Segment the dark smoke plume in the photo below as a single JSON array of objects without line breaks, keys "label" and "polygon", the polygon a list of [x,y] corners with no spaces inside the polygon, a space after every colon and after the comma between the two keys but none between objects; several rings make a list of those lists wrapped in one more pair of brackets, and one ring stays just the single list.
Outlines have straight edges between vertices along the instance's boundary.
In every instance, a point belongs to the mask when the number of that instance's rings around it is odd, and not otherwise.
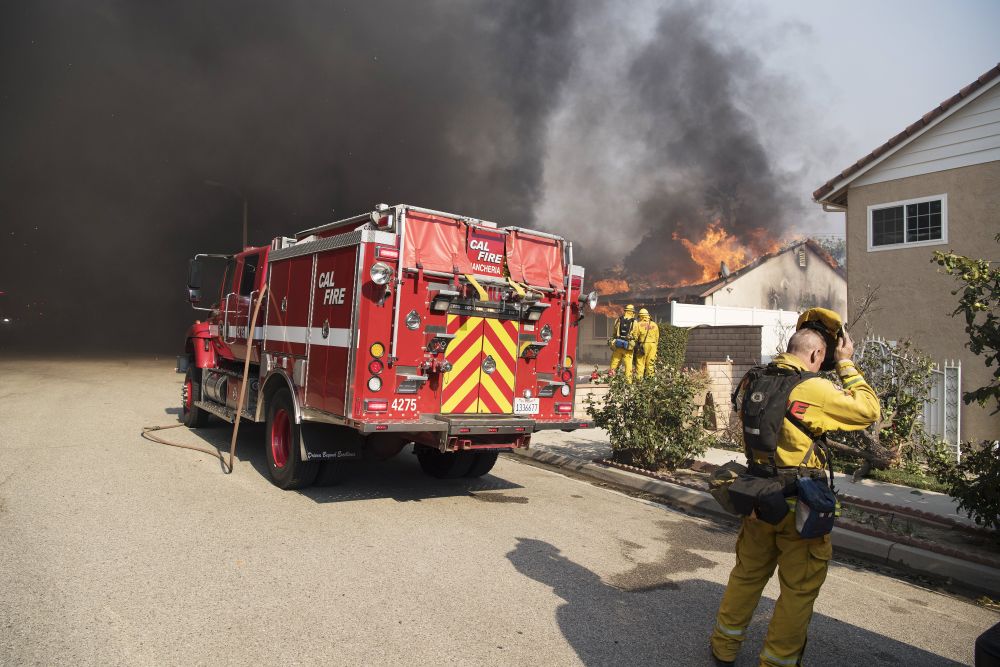
[{"label": "dark smoke plume", "polygon": [[89,0],[85,2],[5,3],[0,18],[0,235],[0,310],[15,322],[0,331],[0,346],[31,346],[47,350],[124,349],[171,352],[183,345],[184,326],[196,317],[183,299],[186,259],[197,252],[232,252],[239,248],[242,202],[236,193],[204,185],[210,179],[241,189],[249,199],[251,244],[369,209],[378,202],[411,203],[527,225],[539,188],[544,125],[572,57],[573,4],[567,0],[532,2],[274,2],[245,0],[148,2]]},{"label": "dark smoke plume", "polygon": [[698,232],[716,215],[742,238],[759,225],[779,233],[789,220],[784,178],[768,156],[766,124],[787,101],[770,95],[778,86],[748,49],[733,44],[719,27],[712,3],[576,3],[571,0],[335,3],[251,0],[139,2],[124,0],[3,3],[0,19],[0,293],[0,316],[14,321],[0,329],[0,349],[178,352],[193,314],[184,299],[185,260],[197,252],[237,251],[243,202],[233,191],[205,186],[210,179],[240,189],[249,199],[251,244],[369,209],[378,202],[418,204],[512,224],[544,226],[578,241],[577,259],[595,268],[626,262],[637,270],[683,276],[687,257],[669,237],[674,230]]},{"label": "dark smoke plume", "polygon": [[[720,18],[712,3],[677,1],[659,11],[650,31],[644,26],[607,27],[615,9],[590,17],[588,39],[598,41],[593,56],[572,73],[567,85],[568,109],[554,124],[546,175],[546,197],[540,208],[540,223],[560,229],[587,245],[592,266],[608,268],[624,262],[625,274],[654,274],[665,283],[695,277],[701,272],[675,235],[695,241],[702,239],[708,224],[717,218],[730,235],[754,252],[764,251],[764,238],[778,239],[794,223],[798,208],[790,189],[794,180],[777,166],[766,144],[773,134],[791,131],[789,108],[799,108],[784,81],[768,74],[757,55],[736,41],[737,29],[720,30]],[[565,223],[574,220],[594,221],[589,225]]]}]

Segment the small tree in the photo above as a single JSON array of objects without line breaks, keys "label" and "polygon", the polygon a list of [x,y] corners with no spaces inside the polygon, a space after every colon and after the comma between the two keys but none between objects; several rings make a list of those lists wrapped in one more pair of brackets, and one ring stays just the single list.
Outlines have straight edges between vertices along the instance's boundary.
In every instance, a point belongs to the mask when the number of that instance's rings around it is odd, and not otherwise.
[{"label": "small tree", "polygon": [[[942,267],[944,273],[957,279],[961,285],[952,291],[953,296],[961,293],[958,305],[951,316],[963,315],[966,323],[965,331],[969,337],[968,347],[974,354],[983,356],[987,367],[996,365],[991,383],[963,394],[966,404],[976,402],[985,407],[989,403],[994,403],[993,413],[1000,412],[1000,316],[1000,268],[993,268],[996,263],[983,259],[973,259],[950,252],[934,251],[932,261]],[[1000,244],[1000,233],[994,239]]]},{"label": "small tree", "polygon": [[708,383],[704,374],[673,368],[665,364],[659,366],[653,375],[636,379],[630,384],[621,373],[609,378],[609,389],[601,404],[587,396],[587,412],[599,426],[608,430],[615,461],[654,470],[664,467],[672,470],[688,459],[703,453],[713,440],[703,426],[695,399]]},{"label": "small tree", "polygon": [[[992,378],[986,385],[964,393],[963,398],[967,404],[975,402],[985,407],[989,403],[994,403],[994,414],[1000,410],[1000,319],[996,316],[1000,302],[1000,269],[992,267],[994,263],[984,259],[973,259],[953,253],[934,252],[932,261],[942,267],[944,273],[956,278],[960,284],[952,293],[960,296],[958,305],[952,315],[963,314],[966,324],[965,330],[969,338],[968,346],[974,354],[983,356],[987,367],[997,366]],[[1000,442],[982,442],[977,449],[972,442],[967,444],[967,453],[959,464],[942,452],[931,462],[931,468],[937,478],[948,487],[949,494],[958,499],[960,507],[979,524],[1000,529]],[[1000,233],[994,239],[1000,243]]]}]

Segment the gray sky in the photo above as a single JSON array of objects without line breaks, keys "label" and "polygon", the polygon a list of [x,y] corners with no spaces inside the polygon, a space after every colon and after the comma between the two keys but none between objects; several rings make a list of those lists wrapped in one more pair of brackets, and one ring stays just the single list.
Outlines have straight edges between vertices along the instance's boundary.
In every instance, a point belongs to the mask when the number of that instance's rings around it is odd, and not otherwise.
[{"label": "gray sky", "polygon": [[[815,128],[828,133],[833,145],[830,165],[818,164],[810,172],[820,175],[812,190],[898,132],[1000,61],[1000,3],[995,0],[957,1],[902,0],[821,2],[809,1],[773,0],[766,3],[741,3],[765,9],[773,26],[788,24],[788,32],[766,59],[768,64],[802,81],[804,91],[816,112]],[[824,216],[827,224],[841,232],[842,214]]]}]

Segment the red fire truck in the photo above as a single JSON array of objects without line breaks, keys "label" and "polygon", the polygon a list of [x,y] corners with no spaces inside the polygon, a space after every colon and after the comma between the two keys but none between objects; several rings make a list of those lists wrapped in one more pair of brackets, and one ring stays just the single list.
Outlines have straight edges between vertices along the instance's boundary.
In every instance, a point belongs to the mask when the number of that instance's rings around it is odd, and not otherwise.
[{"label": "red fire truck", "polygon": [[[182,420],[190,427],[204,426],[211,414],[231,423],[240,418],[265,423],[265,450],[273,483],[282,488],[300,488],[321,480],[335,480],[351,458],[391,458],[411,442],[423,471],[438,478],[481,476],[491,470],[500,451],[528,447],[532,434],[544,429],[573,430],[591,425],[574,417],[577,332],[586,306],[595,307],[596,293],[582,294],[584,269],[573,264],[571,243],[555,235],[407,205],[379,206],[370,212],[275,239],[266,247],[249,247],[234,255],[198,255],[191,261],[188,285],[191,305],[210,314],[189,329],[186,340],[187,369],[182,394]],[[219,299],[211,308],[201,308],[201,276],[207,259],[226,263]],[[250,366],[243,409],[237,414],[247,357]],[[252,331],[250,326],[257,303],[260,311]]]}]

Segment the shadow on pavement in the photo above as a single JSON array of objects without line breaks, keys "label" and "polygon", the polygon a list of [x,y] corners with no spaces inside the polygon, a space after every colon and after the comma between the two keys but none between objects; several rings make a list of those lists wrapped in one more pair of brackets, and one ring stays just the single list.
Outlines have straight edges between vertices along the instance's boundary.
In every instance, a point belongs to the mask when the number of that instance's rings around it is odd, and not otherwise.
[{"label": "shadow on pavement", "polygon": [[[394,458],[383,462],[369,461],[345,462],[339,464],[346,466],[344,480],[334,486],[314,486],[294,491],[318,503],[332,503],[389,498],[403,503],[435,498],[471,496],[483,501],[520,503],[527,502],[527,498],[514,495],[489,493],[524,488],[493,474],[471,479],[438,480],[423,474],[409,446]],[[264,424],[242,423],[239,430],[235,465],[249,464],[270,484],[270,474],[264,448]],[[193,431],[209,445],[216,448],[228,459],[232,426],[214,419],[209,426]]]},{"label": "shadow on pavement", "polygon": [[[710,566],[711,562],[683,548],[671,549],[660,562],[638,564],[633,570],[604,580],[596,573],[562,555],[558,548],[542,540],[519,538],[516,548],[506,555],[519,572],[551,588],[564,602],[556,612],[560,630],[585,665],[713,665],[708,642],[724,587],[708,580],[677,577]],[[961,664],[926,651],[817,613],[812,621],[804,663],[813,666],[878,665],[957,665]],[[748,637],[736,665],[756,665],[773,607],[772,599],[763,598],[748,630]],[[670,534],[670,523],[660,524]]]}]

